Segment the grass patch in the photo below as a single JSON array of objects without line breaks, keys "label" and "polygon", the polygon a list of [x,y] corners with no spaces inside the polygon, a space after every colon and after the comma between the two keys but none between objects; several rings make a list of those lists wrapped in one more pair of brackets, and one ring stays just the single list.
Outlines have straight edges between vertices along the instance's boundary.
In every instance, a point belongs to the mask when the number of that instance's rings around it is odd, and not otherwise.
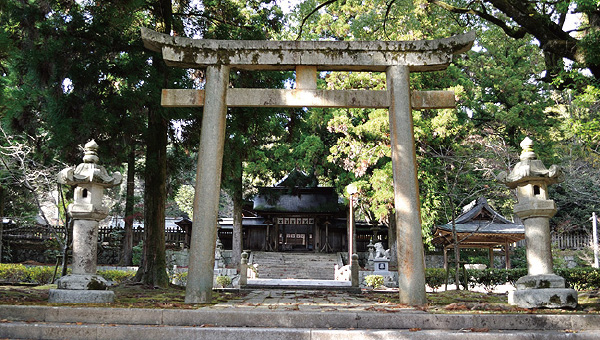
[{"label": "grass patch", "polygon": [[[187,309],[195,309],[204,305],[211,305],[209,304],[184,304],[185,288],[173,285],[165,289],[157,288],[151,288],[136,284],[121,284],[110,288],[115,292],[115,302],[111,304],[59,304],[62,305],[71,305],[81,307],[96,307],[133,308]],[[60,305],[58,304],[48,304],[49,289],[56,288],[56,285],[30,286],[18,286],[4,285],[0,287],[0,305]],[[212,304],[225,302],[239,299],[247,293],[222,291],[214,291]]]},{"label": "grass patch", "polygon": [[[428,306],[420,308],[431,313],[524,313],[547,314],[562,314],[567,313],[584,314],[600,314],[600,292],[596,291],[578,292],[579,304],[576,309],[525,309],[509,305],[507,295],[503,294],[484,293],[461,290],[460,291],[453,290],[430,293],[427,293]],[[376,292],[370,291],[362,294],[364,297],[376,303],[400,304],[398,293],[386,292]]]}]

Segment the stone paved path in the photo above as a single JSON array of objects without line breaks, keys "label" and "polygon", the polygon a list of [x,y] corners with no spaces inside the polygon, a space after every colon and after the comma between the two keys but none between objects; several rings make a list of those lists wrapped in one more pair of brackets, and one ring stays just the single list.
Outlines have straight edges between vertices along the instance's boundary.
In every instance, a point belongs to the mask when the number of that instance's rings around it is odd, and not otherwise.
[{"label": "stone paved path", "polygon": [[251,310],[268,311],[320,311],[324,312],[345,311],[367,311],[390,312],[408,311],[415,312],[415,309],[403,305],[388,303],[374,302],[359,294],[339,291],[305,290],[252,290],[249,294],[240,300],[234,300],[202,308],[215,309]]}]

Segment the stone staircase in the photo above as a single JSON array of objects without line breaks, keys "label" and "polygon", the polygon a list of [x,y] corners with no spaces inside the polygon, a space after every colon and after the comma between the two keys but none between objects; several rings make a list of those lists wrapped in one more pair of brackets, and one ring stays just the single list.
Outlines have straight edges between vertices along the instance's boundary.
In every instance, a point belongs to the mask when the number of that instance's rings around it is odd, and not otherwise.
[{"label": "stone staircase", "polygon": [[338,257],[337,253],[301,253],[263,252],[253,251],[252,263],[257,265],[259,279],[300,279],[323,280],[334,280],[334,267],[338,262]]}]

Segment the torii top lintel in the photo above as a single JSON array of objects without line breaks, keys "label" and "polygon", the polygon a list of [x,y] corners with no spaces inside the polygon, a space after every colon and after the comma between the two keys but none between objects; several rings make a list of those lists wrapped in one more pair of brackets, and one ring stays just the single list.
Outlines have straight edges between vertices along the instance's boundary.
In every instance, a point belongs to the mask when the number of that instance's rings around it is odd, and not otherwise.
[{"label": "torii top lintel", "polygon": [[475,37],[474,31],[447,38],[432,40],[406,41],[258,41],[193,39],[162,34],[143,27],[141,33],[146,48],[162,53],[163,58],[169,66],[188,68],[201,68],[212,65],[228,65],[235,69],[262,70],[294,70],[296,66],[317,66],[318,70],[360,71],[384,71],[389,66],[401,65],[408,66],[411,71],[433,71],[445,69],[450,63],[453,55],[468,51],[472,47]]}]

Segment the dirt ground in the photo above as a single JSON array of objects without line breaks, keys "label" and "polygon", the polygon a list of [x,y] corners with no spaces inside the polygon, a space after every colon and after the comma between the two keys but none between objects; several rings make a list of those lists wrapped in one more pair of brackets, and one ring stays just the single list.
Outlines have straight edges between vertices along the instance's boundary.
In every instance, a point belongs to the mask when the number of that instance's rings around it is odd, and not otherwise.
[{"label": "dirt ground", "polygon": [[[215,290],[213,303],[204,306],[210,307],[237,307],[250,305],[256,308],[273,308],[274,297],[278,294],[286,298],[281,300],[300,309],[312,308],[336,308],[335,302],[341,307],[350,304],[364,310],[389,312],[394,309],[409,307],[399,304],[397,292],[364,290],[360,294],[355,293],[324,291],[261,291]],[[600,313],[600,292],[579,292],[579,305],[575,310],[547,309],[524,309],[507,305],[507,295],[466,291],[443,291],[435,293],[427,293],[429,304],[418,308],[435,313],[557,313]],[[196,309],[203,306],[184,304],[185,291],[184,287],[172,286],[166,289],[158,289],[130,283],[125,283],[111,288],[115,293],[115,302],[109,305],[96,305],[104,307],[139,308],[161,308]],[[23,305],[52,305],[47,302],[49,289],[55,288],[55,285],[36,286],[10,285],[0,285],[0,304]],[[93,304],[77,304],[77,306],[97,306]]]}]

